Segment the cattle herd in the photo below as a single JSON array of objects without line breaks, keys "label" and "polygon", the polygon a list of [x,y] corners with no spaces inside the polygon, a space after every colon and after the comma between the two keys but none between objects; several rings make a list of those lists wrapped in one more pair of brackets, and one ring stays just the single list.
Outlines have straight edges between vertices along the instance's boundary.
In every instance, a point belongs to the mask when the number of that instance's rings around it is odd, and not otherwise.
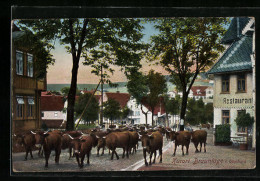
[{"label": "cattle herd", "polygon": [[39,157],[43,157],[43,152],[45,159],[45,168],[48,168],[48,161],[52,150],[55,150],[55,163],[59,165],[59,158],[62,149],[69,149],[69,159],[74,156],[78,164],[79,168],[83,168],[85,155],[87,158],[87,164],[90,164],[89,159],[92,147],[97,147],[97,156],[99,156],[100,149],[102,149],[101,157],[104,153],[104,149],[108,148],[111,153],[111,160],[113,160],[114,154],[118,160],[119,157],[116,151],[117,148],[123,148],[123,153],[122,158],[126,157],[129,158],[129,154],[134,154],[138,148],[138,143],[141,142],[145,165],[148,166],[148,163],[146,159],[146,154],[150,155],[149,165],[152,165],[152,157],[154,154],[153,163],[155,163],[156,155],[156,151],[159,150],[160,160],[160,164],[162,161],[162,157],[163,137],[165,136],[167,140],[175,142],[175,146],[173,156],[175,156],[176,150],[180,144],[182,147],[182,155],[184,155],[183,147],[186,146],[186,154],[188,154],[190,141],[193,142],[197,152],[199,152],[198,145],[200,145],[200,151],[201,153],[202,144],[204,144],[204,152],[206,152],[206,147],[207,133],[205,130],[187,131],[180,131],[176,132],[168,127],[159,126],[155,127],[145,126],[120,126],[120,127],[112,125],[107,129],[103,129],[99,128],[73,131],[63,131],[59,130],[45,131],[37,130],[39,131],[27,131],[23,133],[13,134],[13,143],[24,146],[26,152],[25,156],[25,160],[27,160],[28,152],[33,159],[32,150],[35,147],[39,148],[38,155]]}]

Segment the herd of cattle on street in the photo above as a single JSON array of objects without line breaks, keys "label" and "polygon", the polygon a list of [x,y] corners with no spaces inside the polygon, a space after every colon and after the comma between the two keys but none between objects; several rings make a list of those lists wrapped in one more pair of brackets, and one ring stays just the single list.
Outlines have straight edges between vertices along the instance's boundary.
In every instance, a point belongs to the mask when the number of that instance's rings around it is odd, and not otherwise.
[{"label": "herd of cattle on street", "polygon": [[[173,131],[170,127],[156,126],[158,127],[142,126],[138,125],[132,126],[122,126],[110,125],[109,129],[102,129],[98,127],[91,129],[72,131],[51,130],[47,131],[37,130],[13,134],[13,143],[17,145],[22,145],[25,149],[25,160],[27,160],[28,154],[33,158],[32,151],[35,147],[39,148],[38,155],[39,157],[43,157],[43,152],[45,159],[45,168],[48,169],[48,161],[52,150],[55,150],[55,163],[59,165],[59,159],[62,149],[69,149],[69,159],[74,156],[78,164],[79,168],[83,168],[85,155],[87,158],[87,164],[91,164],[89,160],[92,147],[97,147],[97,156],[99,156],[99,151],[102,149],[101,157],[104,153],[105,147],[109,149],[109,154],[111,150],[111,160],[113,160],[114,154],[118,160],[119,157],[116,151],[117,148],[123,148],[123,153],[122,158],[126,157],[129,158],[129,154],[134,154],[138,148],[138,142],[142,143],[144,162],[147,167],[148,163],[146,159],[146,154],[148,153],[150,157],[149,165],[152,165],[152,157],[154,153],[153,163],[155,163],[156,155],[156,151],[159,150],[160,160],[160,164],[162,161],[163,136],[165,136],[167,140],[173,141],[175,145],[173,156],[175,156],[176,150],[178,146],[181,146],[182,151],[182,155],[184,155],[183,147],[186,146],[186,154],[188,154],[189,146],[190,142],[193,142],[197,152],[201,151],[203,143],[204,145],[204,152],[206,152],[207,131],[202,129],[193,131],[194,130],[177,131],[179,132]],[[198,150],[198,145],[200,145],[200,150]]]}]

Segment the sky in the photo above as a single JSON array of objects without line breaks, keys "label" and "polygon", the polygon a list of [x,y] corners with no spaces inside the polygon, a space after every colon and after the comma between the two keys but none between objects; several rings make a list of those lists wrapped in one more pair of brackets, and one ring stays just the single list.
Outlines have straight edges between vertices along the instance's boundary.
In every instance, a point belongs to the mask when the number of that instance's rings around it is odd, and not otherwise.
[{"label": "sky", "polygon": [[[49,65],[49,67],[47,70],[47,84],[70,84],[71,78],[72,62],[72,58],[71,54],[68,54],[65,49],[64,46],[59,45],[59,43],[56,43],[55,49],[51,52],[53,55],[54,60],[55,58],[55,64],[53,65]],[[79,64],[78,75],[78,84],[97,84],[99,81],[99,77],[93,74],[91,74],[91,70],[92,70],[90,66],[86,66],[82,64],[81,60]],[[120,67],[112,66],[115,71],[113,75],[110,75],[110,80],[113,82],[126,82],[127,80],[123,72],[120,71]],[[141,70],[144,72],[149,72],[149,70],[153,69],[165,75],[167,73],[161,66],[155,65],[151,65],[144,60],[141,61],[143,66]],[[144,42],[148,42],[151,35],[158,33],[158,31],[154,28],[152,24],[145,24],[144,26],[145,28],[143,32],[144,34],[143,40]]]}]

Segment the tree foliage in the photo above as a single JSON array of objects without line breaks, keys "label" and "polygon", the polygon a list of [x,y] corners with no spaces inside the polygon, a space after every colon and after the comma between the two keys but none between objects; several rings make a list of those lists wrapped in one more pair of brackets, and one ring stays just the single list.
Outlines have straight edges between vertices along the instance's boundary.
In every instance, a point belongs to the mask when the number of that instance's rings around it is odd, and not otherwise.
[{"label": "tree foliage", "polygon": [[181,113],[181,119],[185,119],[187,100],[189,92],[198,74],[212,66],[219,55],[225,48],[220,44],[221,38],[226,30],[224,26],[228,23],[228,19],[224,18],[162,18],[160,19],[154,19],[155,27],[160,33],[151,38],[152,42],[149,56],[151,61],[159,59],[160,63],[174,78],[174,80],[177,85],[182,91],[183,95]]},{"label": "tree foliage", "polygon": [[250,114],[243,111],[237,116],[237,119],[236,117],[235,121],[237,125],[237,126],[241,127],[246,128],[250,126],[254,123],[254,117],[250,116]]},{"label": "tree foliage", "polygon": [[56,39],[60,40],[58,42],[66,47],[67,52],[71,54],[73,64],[70,90],[68,94],[68,101],[67,122],[66,129],[70,130],[74,129],[74,125],[73,121],[74,115],[74,109],[77,81],[77,77],[80,58],[84,59],[84,64],[93,67],[92,73],[99,75],[102,66],[104,70],[104,81],[109,82],[109,77],[107,72],[113,72],[111,65],[120,66],[126,72],[134,68],[141,68],[140,61],[143,55],[144,45],[141,41],[142,35],[141,31],[144,27],[140,25],[140,19],[115,18],[115,19],[106,18],[94,19],[88,19],[55,19],[23,20],[19,20],[20,27],[27,29],[31,29],[36,36],[41,40],[53,46]]},{"label": "tree foliage", "polygon": [[103,111],[104,117],[109,118],[111,122],[117,119],[119,119],[122,114],[121,113],[120,109],[121,109],[120,105],[116,100],[112,99],[107,99],[109,100],[104,103],[104,107]]},{"label": "tree foliage", "polygon": [[[93,97],[92,96],[90,103],[82,117],[82,118],[86,124],[86,122],[89,123],[95,121],[98,119],[99,108],[99,104],[97,100]],[[91,96],[91,94],[89,93],[84,94],[80,95],[78,99],[75,104],[75,116],[78,118],[82,114],[85,107],[87,103]]]}]

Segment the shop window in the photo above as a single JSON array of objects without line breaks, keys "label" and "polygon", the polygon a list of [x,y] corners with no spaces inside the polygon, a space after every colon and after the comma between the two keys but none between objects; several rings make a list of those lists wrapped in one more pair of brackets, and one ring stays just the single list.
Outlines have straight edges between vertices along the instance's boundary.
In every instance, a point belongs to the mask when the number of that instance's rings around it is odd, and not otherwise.
[{"label": "shop window", "polygon": [[17,96],[16,99],[16,117],[19,118],[23,118],[24,103],[24,101],[23,97]]},{"label": "shop window", "polygon": [[246,78],[245,74],[241,74],[237,75],[237,92],[246,92]]},{"label": "shop window", "polygon": [[222,124],[229,124],[230,122],[230,111],[228,110],[222,110]]},{"label": "shop window", "polygon": [[229,76],[228,75],[224,75],[223,77],[222,75],[222,93],[229,93]]},{"label": "shop window", "polygon": [[23,75],[23,53],[19,51],[16,51],[16,71],[17,75]]},{"label": "shop window", "polygon": [[31,54],[27,54],[27,76],[32,77],[33,77],[33,56]]},{"label": "shop window", "polygon": [[[237,128],[237,132],[241,132],[245,133],[247,130],[247,128],[241,127],[238,126]],[[238,117],[240,113],[241,114],[243,111],[245,114],[246,110],[239,110],[237,111],[237,115]]]}]

